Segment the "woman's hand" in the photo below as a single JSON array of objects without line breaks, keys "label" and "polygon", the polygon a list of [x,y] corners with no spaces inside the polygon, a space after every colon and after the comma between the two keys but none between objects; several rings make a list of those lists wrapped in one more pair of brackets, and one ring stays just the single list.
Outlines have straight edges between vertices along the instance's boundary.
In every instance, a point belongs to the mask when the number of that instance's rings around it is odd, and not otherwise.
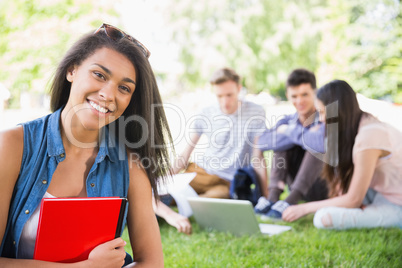
[{"label": "woman's hand", "polygon": [[298,205],[293,205],[288,207],[282,214],[282,218],[283,220],[288,222],[292,222],[308,214],[304,206],[304,204],[300,204]]},{"label": "woman's hand", "polygon": [[181,215],[177,213],[172,213],[167,217],[165,218],[166,222],[172,226],[174,226],[178,231],[179,232],[189,235],[192,233],[192,227],[190,222],[188,218]]},{"label": "woman's hand", "polygon": [[87,262],[89,263],[88,267],[92,267],[101,268],[103,267],[108,268],[116,267],[121,268],[124,264],[126,253],[124,247],[127,243],[120,237],[113,240],[104,243],[94,248],[90,253]]}]

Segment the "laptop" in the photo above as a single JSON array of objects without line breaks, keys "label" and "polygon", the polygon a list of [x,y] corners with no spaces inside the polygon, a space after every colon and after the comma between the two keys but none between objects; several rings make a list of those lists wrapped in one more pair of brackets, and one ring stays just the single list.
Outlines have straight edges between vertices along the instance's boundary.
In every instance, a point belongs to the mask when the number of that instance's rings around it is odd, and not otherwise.
[{"label": "laptop", "polygon": [[195,220],[200,227],[204,229],[211,229],[224,232],[229,232],[237,236],[258,234],[273,235],[281,233],[290,230],[290,226],[271,224],[258,223],[254,211],[251,201],[245,200],[221,199],[210,198],[189,197],[188,200],[192,209]]}]

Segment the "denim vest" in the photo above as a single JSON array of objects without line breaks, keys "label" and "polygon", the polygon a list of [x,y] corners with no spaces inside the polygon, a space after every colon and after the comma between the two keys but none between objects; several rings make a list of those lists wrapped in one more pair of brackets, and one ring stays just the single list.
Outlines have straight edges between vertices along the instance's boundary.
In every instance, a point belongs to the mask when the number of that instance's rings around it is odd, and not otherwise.
[{"label": "denim vest", "polygon": [[[65,150],[62,141],[60,131],[60,122],[61,108],[54,113],[27,123],[22,124],[24,131],[24,145],[22,161],[19,176],[14,189],[10,206],[6,228],[0,250],[1,257],[16,258],[20,238],[24,225],[40,203],[42,198],[47,190],[58,164],[65,159]],[[86,189],[88,197],[99,197],[116,196],[127,197],[129,182],[129,172],[127,155],[124,146],[119,145],[117,141],[109,131],[108,127],[103,127],[100,142],[99,151],[86,179]],[[126,218],[122,226],[124,227],[126,223]]]}]

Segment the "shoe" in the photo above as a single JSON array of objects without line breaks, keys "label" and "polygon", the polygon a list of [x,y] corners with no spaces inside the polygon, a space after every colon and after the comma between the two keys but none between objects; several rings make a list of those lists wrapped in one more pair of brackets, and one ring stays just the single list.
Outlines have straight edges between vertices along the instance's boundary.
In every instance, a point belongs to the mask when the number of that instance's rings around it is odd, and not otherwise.
[{"label": "shoe", "polygon": [[278,220],[282,219],[282,214],[285,210],[287,208],[291,205],[285,201],[279,200],[281,201],[278,201],[274,204],[272,206],[270,211],[264,215],[266,217],[270,219]]},{"label": "shoe", "polygon": [[255,207],[254,208],[254,212],[258,214],[266,214],[270,210],[273,203],[268,200],[263,196],[261,196],[258,200],[258,201]]}]

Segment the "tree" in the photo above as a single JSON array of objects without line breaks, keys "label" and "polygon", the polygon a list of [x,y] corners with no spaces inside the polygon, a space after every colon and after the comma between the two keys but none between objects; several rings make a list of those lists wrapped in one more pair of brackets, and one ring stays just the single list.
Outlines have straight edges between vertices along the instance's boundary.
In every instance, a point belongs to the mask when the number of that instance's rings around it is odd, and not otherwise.
[{"label": "tree", "polygon": [[319,86],[335,78],[347,80],[358,91],[371,98],[387,98],[402,103],[402,33],[401,2],[396,0],[332,0],[286,1],[254,0],[243,1],[237,0],[207,0],[199,2],[180,0],[171,0],[165,14],[173,32],[173,39],[180,48],[180,60],[185,67],[181,79],[186,82],[188,87],[199,87],[205,84],[214,69],[227,65],[234,68],[244,77],[243,84],[252,92],[257,93],[263,90],[268,90],[274,95],[284,97],[284,83],[289,72],[296,67],[304,67],[316,72]]},{"label": "tree", "polygon": [[382,0],[363,1],[359,0],[344,0],[342,1],[330,1],[330,13],[323,31],[322,39],[320,43],[318,76],[322,78],[323,83],[336,78],[345,80],[351,83],[354,89],[368,97],[375,98],[386,98],[402,103],[402,18],[400,1]]},{"label": "tree", "polygon": [[112,20],[116,17],[116,13],[110,5],[96,1],[61,0],[56,2],[33,0],[10,0],[0,2],[0,43],[0,80],[11,92],[12,98],[10,102],[10,107],[18,107],[21,93],[28,92],[33,96],[43,96],[46,92],[46,86],[53,73],[57,63],[70,45],[81,35],[99,26],[102,22],[99,18]]},{"label": "tree", "polygon": [[231,0],[219,1],[211,0],[195,2],[191,1],[171,0],[173,8],[167,11],[167,15],[173,29],[173,39],[181,47],[180,59],[186,68],[182,78],[190,87],[196,87],[206,83],[210,75],[215,69],[225,66],[229,66],[235,69],[244,77],[243,84],[252,92],[257,93],[264,90],[269,90],[274,94],[284,97],[284,82],[288,73],[295,67],[304,67],[315,70],[317,66],[316,52],[320,35],[319,22],[321,18],[322,6],[322,1],[286,1],[254,0],[247,1]]}]

